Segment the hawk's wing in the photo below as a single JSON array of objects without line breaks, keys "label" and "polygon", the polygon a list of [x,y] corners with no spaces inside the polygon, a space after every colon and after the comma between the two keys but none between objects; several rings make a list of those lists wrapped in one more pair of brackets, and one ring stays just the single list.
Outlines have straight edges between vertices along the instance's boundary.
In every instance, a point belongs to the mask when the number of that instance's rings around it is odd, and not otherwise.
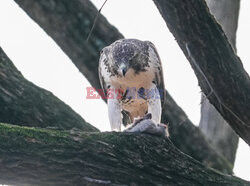
[{"label": "hawk's wing", "polygon": [[149,41],[144,41],[149,45],[149,49],[148,50],[150,50],[150,48],[151,48],[156,56],[157,60],[156,58],[155,62],[158,63],[158,70],[155,74],[155,84],[157,88],[160,93],[161,101],[161,106],[163,109],[164,102],[164,98],[165,100],[166,94],[164,80],[162,65],[161,60],[158,53],[156,48],[153,43],[152,43]]},{"label": "hawk's wing", "polygon": [[[150,41],[145,41],[145,42],[148,46],[148,50],[147,54],[148,54],[148,58],[150,57],[149,55],[153,54],[152,55],[151,59],[154,60],[151,62],[155,63],[157,63],[153,65],[157,66],[157,70],[155,73],[155,78],[153,83],[155,83],[156,87],[158,90],[160,94],[161,102],[161,108],[163,108],[164,102],[164,100],[166,96],[164,81],[163,71],[162,68],[162,64],[158,53],[156,48],[153,43],[149,42]],[[126,127],[127,124],[130,124],[133,119],[133,118],[130,113],[124,110],[122,111],[123,119],[123,123]]]},{"label": "hawk's wing", "polygon": [[[99,78],[101,86],[102,89],[105,97],[107,96],[107,90],[108,88],[105,82],[105,78],[101,71],[101,65],[104,65],[105,56],[102,55],[106,55],[103,53],[105,52],[102,52],[100,57],[98,70],[99,72]],[[128,112],[124,110],[120,111],[122,112],[122,117],[123,115],[122,121],[124,125],[125,126],[131,123],[132,118],[129,112]],[[104,51],[104,49],[102,50]]]},{"label": "hawk's wing", "polygon": [[103,92],[105,97],[107,96],[107,87],[105,82],[104,75],[103,76],[101,66],[104,65],[104,60],[106,60],[106,59],[105,55],[103,51],[104,51],[104,48],[101,52],[99,62],[98,73],[99,71],[99,78],[101,86]]}]

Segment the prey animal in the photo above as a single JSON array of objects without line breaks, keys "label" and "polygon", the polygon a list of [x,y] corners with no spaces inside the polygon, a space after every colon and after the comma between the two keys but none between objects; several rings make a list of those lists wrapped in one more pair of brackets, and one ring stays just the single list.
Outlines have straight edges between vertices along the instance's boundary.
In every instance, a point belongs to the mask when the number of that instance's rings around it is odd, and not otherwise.
[{"label": "prey animal", "polygon": [[[163,76],[161,60],[154,45],[148,41],[142,41],[135,39],[121,39],[104,48],[101,52],[99,63],[99,76],[102,88],[107,98],[109,120],[110,120],[111,129],[117,131],[121,131],[121,127],[122,123],[126,125],[134,122],[136,118],[142,118],[149,113],[152,115],[152,120],[155,124],[159,124],[161,119],[162,107],[165,95],[165,92]],[[123,121],[125,116],[128,121]],[[112,96],[108,96],[111,94],[112,92]]]}]

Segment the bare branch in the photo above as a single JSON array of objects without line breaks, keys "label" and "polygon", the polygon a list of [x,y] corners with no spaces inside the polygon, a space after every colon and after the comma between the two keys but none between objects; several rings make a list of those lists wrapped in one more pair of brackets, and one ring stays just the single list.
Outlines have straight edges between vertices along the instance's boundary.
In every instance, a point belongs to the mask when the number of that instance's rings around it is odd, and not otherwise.
[{"label": "bare branch", "polygon": [[[155,3],[167,24],[168,27],[173,34],[190,63],[199,81],[200,86],[205,95],[209,95],[212,86],[213,93],[208,98],[224,118],[241,138],[250,144],[250,79],[247,73],[246,73],[240,60],[236,55],[220,26],[209,12],[205,2],[202,0],[154,0]],[[200,68],[204,75],[200,74]],[[189,53],[186,46],[188,45]]]}]

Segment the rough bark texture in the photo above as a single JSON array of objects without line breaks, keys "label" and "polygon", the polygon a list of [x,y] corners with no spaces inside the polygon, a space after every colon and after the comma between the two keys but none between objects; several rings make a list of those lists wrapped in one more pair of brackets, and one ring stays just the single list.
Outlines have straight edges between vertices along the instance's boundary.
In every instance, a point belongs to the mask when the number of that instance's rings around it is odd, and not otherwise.
[{"label": "rough bark texture", "polygon": [[161,138],[144,134],[112,133],[80,133],[64,131],[57,131],[14,126],[12,125],[0,124],[0,183],[12,185],[51,185],[55,186],[72,185],[139,185],[208,185],[233,186],[250,185],[250,183],[235,177],[221,174],[211,169],[205,167],[197,161],[179,151],[168,139]]},{"label": "rough bark texture", "polygon": [[0,122],[13,123],[17,125],[29,126],[42,127],[55,127],[61,129],[69,129],[76,128],[80,129],[84,131],[98,131],[97,129],[86,122],[76,113],[67,105],[60,100],[56,97],[50,92],[38,87],[32,83],[26,80],[22,75],[16,68],[10,60],[5,54],[0,47]]},{"label": "rough bark texture", "polygon": [[[201,130],[204,134],[209,140],[214,148],[233,164],[234,164],[236,152],[238,145],[239,138],[235,132],[232,129],[218,112],[212,104],[210,104],[208,99],[202,94],[201,109],[201,118],[199,126]],[[236,33],[238,25],[238,20],[240,5],[240,0],[206,0],[207,4],[212,15],[214,15],[216,19],[221,26],[234,50],[236,51]]]},{"label": "rough bark texture", "polygon": [[210,146],[208,142],[201,132],[198,127],[194,126],[187,116],[183,111],[175,102],[171,97],[167,91],[166,94],[166,98],[165,103],[163,108],[162,121],[164,123],[168,123],[170,132],[170,138],[174,144],[182,151],[191,156],[205,165],[209,167],[212,167],[225,173],[230,173],[232,169],[232,165]]},{"label": "rough bark texture", "polygon": [[[110,25],[101,14],[97,22],[96,27],[90,39],[89,43],[84,42],[94,21],[97,10],[88,0],[74,0],[70,1],[66,0],[52,0],[48,1],[40,0],[16,0],[17,3],[26,11],[28,15],[38,23],[57,43],[65,52],[69,56],[73,62],[94,87],[100,88],[98,76],[98,68],[99,52],[102,47],[107,45],[118,39],[123,37],[115,28]],[[227,161],[214,151],[214,150],[208,143],[197,127],[193,125],[184,113],[173,100],[167,92],[167,101],[163,109],[163,122],[168,122],[172,131],[171,138],[179,149],[207,165],[207,166],[216,168],[221,171],[227,173],[232,173],[232,166]]]},{"label": "rough bark texture", "polygon": [[155,3],[167,24],[168,27],[173,34],[190,63],[195,72],[202,90],[209,100],[216,108],[224,118],[241,138],[250,144],[250,79],[248,74],[246,73],[240,60],[236,55],[220,26],[210,14],[208,8],[203,0],[154,0]]}]

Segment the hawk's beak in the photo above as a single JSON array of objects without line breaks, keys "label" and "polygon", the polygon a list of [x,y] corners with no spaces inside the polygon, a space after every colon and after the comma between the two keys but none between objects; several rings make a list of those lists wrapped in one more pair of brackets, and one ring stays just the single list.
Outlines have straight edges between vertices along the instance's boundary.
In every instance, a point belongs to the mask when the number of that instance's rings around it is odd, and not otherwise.
[{"label": "hawk's beak", "polygon": [[122,68],[122,73],[125,78],[126,71],[127,72],[126,68],[124,68],[123,70]]},{"label": "hawk's beak", "polygon": [[125,77],[127,71],[127,67],[123,62],[120,67],[121,74]]}]

